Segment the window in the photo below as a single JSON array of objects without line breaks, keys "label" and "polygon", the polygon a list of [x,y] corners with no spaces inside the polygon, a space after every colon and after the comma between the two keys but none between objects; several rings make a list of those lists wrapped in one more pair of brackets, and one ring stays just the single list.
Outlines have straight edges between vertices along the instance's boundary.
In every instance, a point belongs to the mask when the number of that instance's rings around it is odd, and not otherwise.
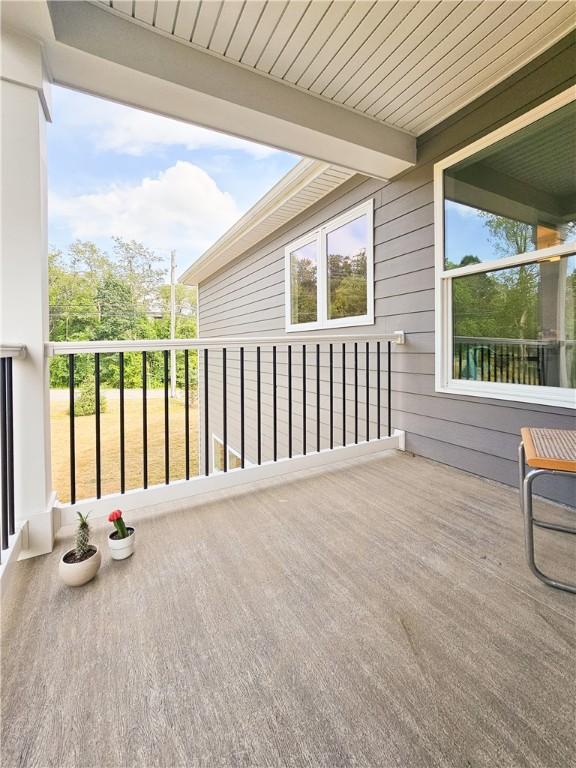
[{"label": "window", "polygon": [[298,324],[316,323],[318,317],[318,287],[318,273],[317,264],[318,258],[316,240],[303,243],[290,251],[290,282],[291,304],[291,323]]},{"label": "window", "polygon": [[[224,472],[224,446],[223,442],[220,438],[213,434],[212,437],[213,442],[212,446],[213,458],[213,469],[214,473]],[[233,470],[241,468],[241,455],[233,449],[228,446],[228,459],[227,470]],[[247,467],[249,462],[244,462]]]},{"label": "window", "polygon": [[562,94],[435,166],[436,242],[436,360],[436,389],[458,393],[576,407],[576,166],[576,102],[573,95]]},{"label": "window", "polygon": [[373,201],[369,200],[286,247],[286,331],[302,331],[323,328],[351,326],[374,323],[373,298]]}]

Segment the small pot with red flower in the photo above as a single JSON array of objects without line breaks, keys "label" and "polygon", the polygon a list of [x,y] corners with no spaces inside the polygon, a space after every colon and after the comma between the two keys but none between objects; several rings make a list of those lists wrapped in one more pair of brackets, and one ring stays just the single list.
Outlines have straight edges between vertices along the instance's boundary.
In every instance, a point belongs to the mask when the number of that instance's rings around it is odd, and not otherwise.
[{"label": "small pot with red flower", "polygon": [[108,517],[109,522],[113,522],[114,530],[108,535],[108,543],[112,559],[120,560],[128,558],[133,554],[135,545],[135,532],[134,528],[126,525],[122,517],[122,511],[118,509],[111,512]]}]

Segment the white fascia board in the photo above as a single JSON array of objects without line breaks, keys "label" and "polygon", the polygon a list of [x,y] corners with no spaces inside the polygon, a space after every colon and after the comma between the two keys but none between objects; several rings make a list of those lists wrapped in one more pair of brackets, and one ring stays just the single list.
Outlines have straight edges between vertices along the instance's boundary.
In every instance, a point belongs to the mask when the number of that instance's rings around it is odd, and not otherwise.
[{"label": "white fascia board", "polygon": [[87,2],[48,2],[57,42],[46,46],[54,81],[83,91],[309,157],[365,174],[388,180],[416,163],[416,140],[412,135],[200,50],[88,3]]},{"label": "white fascia board", "polygon": [[223,266],[229,261],[230,249],[239,244],[258,226],[330,167],[328,163],[307,159],[303,159],[290,171],[244,215],[215,243],[179,277],[179,282],[196,285]]}]

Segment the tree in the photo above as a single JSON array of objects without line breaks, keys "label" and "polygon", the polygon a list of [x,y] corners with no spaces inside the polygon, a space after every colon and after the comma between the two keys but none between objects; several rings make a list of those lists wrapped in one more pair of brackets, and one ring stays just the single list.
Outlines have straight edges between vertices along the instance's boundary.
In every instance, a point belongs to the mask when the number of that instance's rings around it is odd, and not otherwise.
[{"label": "tree", "polygon": [[455,336],[484,337],[498,336],[498,328],[494,317],[493,306],[498,290],[498,285],[493,273],[480,273],[453,279],[453,304],[454,332]]},{"label": "tree", "polygon": [[496,273],[500,290],[494,303],[494,313],[497,326],[500,330],[500,335],[509,338],[537,339],[539,334],[538,302],[539,302],[538,290],[540,278],[540,268],[538,264],[524,265]]},{"label": "tree", "polygon": [[141,307],[147,306],[157,298],[158,292],[166,276],[166,270],[158,267],[162,259],[144,245],[133,240],[127,241],[120,237],[113,237],[114,244],[113,251],[117,275],[129,286],[134,306]]},{"label": "tree", "polygon": [[[197,297],[196,288],[181,284],[176,284],[175,289],[176,325],[176,338],[194,338],[196,334],[196,319]],[[162,317],[157,322],[160,334],[159,338],[170,336],[170,300],[171,288],[169,284],[165,284],[160,287],[158,294],[158,309]]]},{"label": "tree", "polygon": [[525,253],[533,248],[534,241],[534,233],[535,229],[532,224],[525,223],[487,212],[479,212],[489,232],[490,240],[496,252],[502,256]]},{"label": "tree", "polygon": [[460,262],[459,266],[461,267],[481,263],[480,258],[474,255],[468,254],[463,257]]},{"label": "tree", "polygon": [[94,244],[88,241],[77,240],[68,248],[68,260],[70,264],[72,274],[81,281],[92,300],[93,304],[92,321],[96,323],[100,321],[100,307],[97,300],[98,288],[105,274],[113,271],[113,265],[110,258]]},{"label": "tree", "polygon": [[363,250],[353,256],[347,255],[329,254],[328,259],[329,289],[329,318],[335,318],[366,315],[367,309],[367,271],[366,252]]},{"label": "tree", "polygon": [[[94,378],[90,378],[85,381],[80,390],[80,395],[76,401],[74,407],[75,416],[95,415],[96,411],[96,392]],[[106,398],[100,395],[100,413],[106,412],[107,403]]]},{"label": "tree", "polygon": [[[72,243],[66,251],[52,250],[49,256],[50,340],[160,339],[170,337],[170,287],[164,284],[165,271],[157,267],[158,256],[138,242],[115,238],[112,257],[92,243],[78,240]],[[193,339],[196,335],[196,290],[188,286],[176,285],[176,337]],[[125,387],[140,387],[142,379],[142,359],[140,354],[125,353]],[[117,355],[102,355],[100,362],[101,385],[117,387],[120,381]],[[51,386],[67,386],[69,378],[68,358],[56,356],[50,363]],[[163,384],[163,366],[160,354],[148,354],[148,383],[151,388]],[[93,375],[93,362],[89,355],[77,355],[75,362],[75,381],[80,386]],[[189,355],[190,383],[197,381],[197,357]],[[178,380],[183,383],[183,354],[179,353]]]},{"label": "tree", "polygon": [[333,318],[363,316],[367,311],[367,287],[365,275],[350,275],[340,280],[335,290],[331,290],[330,305],[330,317]]},{"label": "tree", "polygon": [[91,280],[82,272],[77,272],[67,264],[61,251],[53,250],[49,252],[49,318],[50,338],[54,340],[66,340],[78,338],[89,338],[92,333],[93,326],[98,322],[99,310],[95,300],[96,292],[96,282]]},{"label": "tree", "polygon": [[99,308],[99,322],[95,331],[95,339],[120,339],[133,338],[137,309],[134,305],[131,287],[124,281],[111,271],[105,273],[98,286],[96,298]]},{"label": "tree", "polygon": [[292,260],[291,269],[291,312],[293,321],[300,323],[313,322],[317,320],[317,270],[316,263],[308,258],[298,258]]}]

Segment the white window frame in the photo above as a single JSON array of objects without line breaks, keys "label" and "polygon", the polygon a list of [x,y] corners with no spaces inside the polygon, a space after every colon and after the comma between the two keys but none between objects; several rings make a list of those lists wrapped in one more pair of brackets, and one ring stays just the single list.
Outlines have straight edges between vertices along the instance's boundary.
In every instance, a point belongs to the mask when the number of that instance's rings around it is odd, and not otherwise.
[{"label": "white window frame", "polygon": [[[212,437],[211,453],[212,455],[212,470],[214,474],[224,474],[224,470],[216,470],[216,459],[215,442],[219,443],[224,449],[224,441],[220,436],[213,432]],[[227,449],[229,454],[231,453],[241,461],[241,454],[228,444]],[[237,467],[233,469],[230,468],[228,459],[228,472],[233,472],[242,469],[242,467]],[[253,465],[249,461],[245,459],[245,468]]]},{"label": "white window frame", "polygon": [[[331,220],[314,230],[285,246],[285,319],[287,332],[298,332],[339,327],[350,327],[374,324],[374,199],[372,198]],[[344,318],[328,319],[328,291],[326,242],[327,234],[364,215],[367,215],[367,243],[366,247],[367,277],[367,315],[353,316]],[[317,321],[304,323],[292,323],[291,310],[291,253],[301,247],[316,242],[317,256]]]},{"label": "white window frame", "polygon": [[435,388],[437,392],[572,408],[576,408],[576,393],[572,388],[565,388],[453,379],[452,292],[452,278],[554,259],[576,253],[576,242],[572,241],[540,250],[452,269],[445,269],[444,236],[444,170],[505,138],[575,100],[576,96],[574,89],[568,89],[537,107],[434,165],[434,225],[435,247]]}]

